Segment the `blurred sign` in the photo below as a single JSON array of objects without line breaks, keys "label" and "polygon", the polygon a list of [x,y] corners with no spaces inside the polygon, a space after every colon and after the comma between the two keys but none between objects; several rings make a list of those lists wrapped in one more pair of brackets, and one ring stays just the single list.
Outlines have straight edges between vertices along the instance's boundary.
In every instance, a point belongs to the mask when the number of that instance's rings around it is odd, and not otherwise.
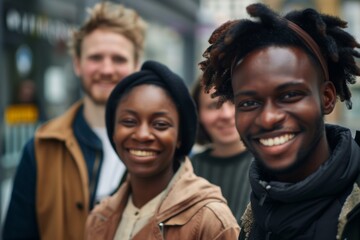
[{"label": "blurred sign", "polygon": [[28,123],[36,123],[39,119],[39,111],[36,105],[32,104],[15,104],[7,107],[5,111],[5,123],[9,125],[19,124]]},{"label": "blurred sign", "polygon": [[32,36],[36,38],[41,38],[46,39],[52,44],[58,41],[66,41],[69,37],[70,31],[74,26],[61,19],[55,19],[43,14],[25,11],[9,6],[5,5],[5,20],[4,22],[5,28],[10,34],[11,32]]}]

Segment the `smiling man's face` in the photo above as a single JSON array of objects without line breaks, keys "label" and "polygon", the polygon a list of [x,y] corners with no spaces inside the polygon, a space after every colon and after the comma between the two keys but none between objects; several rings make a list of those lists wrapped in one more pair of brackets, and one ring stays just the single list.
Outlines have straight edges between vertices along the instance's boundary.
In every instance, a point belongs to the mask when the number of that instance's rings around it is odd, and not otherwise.
[{"label": "smiling man's face", "polygon": [[236,126],[245,144],[266,169],[275,173],[285,173],[298,167],[302,168],[321,157],[327,156],[327,143],[324,125],[323,115],[330,113],[333,109],[332,101],[335,96],[333,85],[322,81],[316,65],[305,52],[298,48],[292,47],[268,47],[256,50],[247,55],[236,68],[232,77],[232,83],[236,113]]},{"label": "smiling man's face", "polygon": [[104,29],[97,29],[85,37],[82,44],[81,56],[74,59],[74,68],[77,75],[81,80],[82,86],[85,93],[85,98],[89,98],[94,103],[98,105],[105,105],[111,92],[118,82],[119,82],[124,78],[137,70],[137,63],[135,57],[135,48],[132,42],[123,35]]}]

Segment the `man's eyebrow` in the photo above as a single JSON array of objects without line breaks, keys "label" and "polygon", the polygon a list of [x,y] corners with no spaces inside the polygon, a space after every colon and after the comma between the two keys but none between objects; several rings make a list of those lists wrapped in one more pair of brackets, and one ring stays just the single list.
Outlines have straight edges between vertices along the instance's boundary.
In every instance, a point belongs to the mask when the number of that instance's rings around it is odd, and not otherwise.
[{"label": "man's eyebrow", "polygon": [[257,94],[255,90],[242,90],[237,92],[236,92],[234,96],[235,97],[244,95],[245,96],[255,96]]},{"label": "man's eyebrow", "polygon": [[[280,85],[275,88],[275,90],[280,91],[290,87],[298,86],[302,86],[304,85],[303,82],[293,81],[292,82],[288,82]],[[234,97],[241,96],[239,95],[248,96],[255,96],[257,94],[256,90],[240,90],[234,94]]]},{"label": "man's eyebrow", "polygon": [[304,84],[303,82],[295,81],[291,81],[293,82],[289,82],[279,85],[280,86],[276,87],[276,90],[283,90],[289,87],[303,86]]}]

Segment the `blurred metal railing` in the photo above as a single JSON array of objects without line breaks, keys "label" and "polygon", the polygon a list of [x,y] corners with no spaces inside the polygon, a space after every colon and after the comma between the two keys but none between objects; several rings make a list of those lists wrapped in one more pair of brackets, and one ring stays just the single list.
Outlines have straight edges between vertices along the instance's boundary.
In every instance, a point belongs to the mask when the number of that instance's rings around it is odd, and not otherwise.
[{"label": "blurred metal railing", "polygon": [[2,163],[4,168],[11,168],[16,167],[19,161],[19,155],[26,142],[33,136],[38,124],[18,124],[12,125],[4,126],[4,153],[2,157]]},{"label": "blurred metal railing", "polygon": [[12,188],[13,180],[17,167],[19,163],[23,147],[29,139],[33,136],[36,129],[39,125],[39,123],[10,124],[5,123],[2,128],[4,133],[2,139],[3,144],[0,162],[2,171],[1,182],[1,225],[2,225],[7,209],[9,202]]}]

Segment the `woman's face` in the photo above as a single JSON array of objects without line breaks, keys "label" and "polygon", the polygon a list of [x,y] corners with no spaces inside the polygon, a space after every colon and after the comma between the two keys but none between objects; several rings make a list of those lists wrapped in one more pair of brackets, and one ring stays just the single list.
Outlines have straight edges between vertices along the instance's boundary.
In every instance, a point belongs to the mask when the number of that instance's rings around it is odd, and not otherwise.
[{"label": "woman's face", "polygon": [[115,124],[113,138],[117,152],[132,176],[143,177],[155,177],[173,171],[174,152],[179,145],[179,115],[176,107],[171,97],[167,94],[165,90],[157,86],[144,84],[135,87],[120,100],[117,107],[115,115]]},{"label": "woman's face", "polygon": [[234,104],[230,102],[226,102],[221,105],[223,106],[218,107],[218,97],[212,99],[211,94],[216,90],[212,89],[209,94],[203,92],[202,90],[199,97],[199,119],[214,144],[219,144],[223,145],[232,144],[240,141],[239,135],[236,129],[235,120],[235,108]]}]

